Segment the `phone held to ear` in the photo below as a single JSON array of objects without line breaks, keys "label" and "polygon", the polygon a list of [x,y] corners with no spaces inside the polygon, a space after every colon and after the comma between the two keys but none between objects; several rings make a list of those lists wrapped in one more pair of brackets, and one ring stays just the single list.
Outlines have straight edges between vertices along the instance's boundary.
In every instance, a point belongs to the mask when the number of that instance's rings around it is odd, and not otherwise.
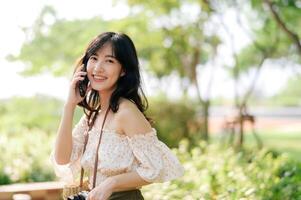
[{"label": "phone held to ear", "polygon": [[[77,84],[79,91],[80,96],[83,97],[86,95],[87,88],[88,86],[89,80],[87,75],[85,75],[84,78],[84,80],[81,80],[77,82]],[[86,72],[86,67],[84,64],[81,70],[82,71]]]}]

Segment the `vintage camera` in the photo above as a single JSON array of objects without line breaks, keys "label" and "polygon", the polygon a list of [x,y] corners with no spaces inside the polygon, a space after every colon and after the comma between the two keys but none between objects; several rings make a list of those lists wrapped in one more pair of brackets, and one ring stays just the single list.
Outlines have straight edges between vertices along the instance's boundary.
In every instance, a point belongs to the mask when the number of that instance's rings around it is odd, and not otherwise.
[{"label": "vintage camera", "polygon": [[69,196],[68,195],[67,200],[86,200],[88,196],[88,193],[90,192],[86,191],[82,191],[78,193],[79,194]]}]

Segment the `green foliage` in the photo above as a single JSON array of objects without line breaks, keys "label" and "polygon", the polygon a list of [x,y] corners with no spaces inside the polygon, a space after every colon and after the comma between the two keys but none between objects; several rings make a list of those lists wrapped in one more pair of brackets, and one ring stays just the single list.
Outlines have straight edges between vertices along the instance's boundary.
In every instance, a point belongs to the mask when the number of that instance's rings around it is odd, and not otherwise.
[{"label": "green foliage", "polygon": [[[169,74],[174,71],[178,71],[180,76],[185,77],[192,78],[194,69],[197,64],[202,64],[206,62],[214,52],[220,41],[217,35],[211,35],[205,34],[202,27],[209,17],[205,6],[201,3],[197,1],[186,2],[176,1],[164,1],[148,3],[147,1],[128,1],[131,8],[142,7],[142,9],[137,9],[125,18],[116,20],[104,21],[99,18],[95,18],[84,20],[75,20],[69,21],[57,18],[53,8],[45,7],[36,21],[32,28],[26,28],[26,33],[30,36],[22,46],[21,51],[17,56],[10,55],[9,58],[14,61],[18,60],[27,64],[27,69],[22,73],[25,75],[35,75],[44,72],[50,72],[56,75],[65,75],[70,74],[73,69],[72,65],[78,57],[82,54],[87,43],[95,36],[102,32],[111,30],[124,32],[130,35],[137,47],[138,55],[146,64],[149,70],[159,77]],[[195,6],[200,9],[196,19],[190,19],[186,17],[187,13],[183,12],[183,6]],[[52,23],[46,23],[49,16],[55,21]],[[176,18],[182,19],[186,23],[181,23],[177,22]]]},{"label": "green foliage", "polygon": [[51,143],[53,140],[54,132],[58,125],[60,114],[61,102],[53,98],[41,95],[39,95],[29,98],[14,97],[6,100],[1,100],[0,109],[0,133],[0,149],[1,153],[0,158],[1,161],[0,166],[0,184],[7,184],[17,182],[32,182],[48,180],[54,178],[51,166],[47,162],[47,161],[50,150],[52,146]]},{"label": "green foliage", "polygon": [[[289,29],[295,32],[299,35],[301,35],[301,31],[299,27],[301,19],[300,18],[300,8],[301,10],[300,2],[295,0],[271,0],[271,1],[282,19],[284,20]],[[251,0],[251,5],[254,10],[254,11],[258,11],[257,13],[260,17],[264,18],[267,17],[271,17],[271,14],[268,12],[266,12],[266,6],[265,6],[263,1],[259,0]]]},{"label": "green foliage", "polygon": [[143,193],[147,199],[173,199],[177,200],[184,199],[190,200],[199,199],[248,199],[252,200],[265,199],[297,199],[301,197],[301,189],[298,184],[301,182],[301,164],[291,160],[285,155],[277,156],[265,148],[259,151],[253,150],[245,150],[238,152],[231,148],[224,149],[216,145],[200,142],[198,146],[189,151],[188,149],[189,145],[188,141],[183,140],[177,150],[175,151],[183,164],[185,168],[185,175],[181,178],[177,180],[160,184],[155,184],[148,186],[143,189]]},{"label": "green foliage", "polygon": [[[123,19],[105,21],[97,17],[85,20],[71,20],[57,19],[54,11],[51,8],[51,13],[46,6],[32,27],[25,29],[26,35],[30,35],[27,40],[22,46],[20,53],[17,55],[9,55],[8,59],[12,61],[21,61],[26,64],[26,68],[22,74],[25,75],[36,75],[45,72],[49,72],[57,76],[66,76],[71,74],[74,68],[74,64],[77,58],[83,54],[86,47],[91,40],[100,33],[107,31],[124,32],[131,36],[135,43],[138,50],[138,55],[142,58],[148,57],[153,52],[161,52],[163,40],[160,31],[153,29],[148,22],[148,16],[143,13],[136,14]],[[45,21],[49,15],[54,19],[54,23],[48,25]],[[154,69],[161,70],[165,67],[156,64]],[[158,58],[158,53],[152,59]],[[158,62],[164,59],[163,56]]]},{"label": "green foliage", "polygon": [[[248,10],[247,2],[237,2],[231,5],[232,6],[237,9],[241,9],[241,11],[248,21],[249,27],[247,32],[246,25],[241,25],[246,33],[252,37],[253,42],[241,50],[238,54],[238,58],[237,62],[238,72],[237,76],[244,75],[250,69],[259,67],[259,65],[263,59],[273,59],[275,60],[283,58],[292,61],[300,63],[301,57],[298,52],[294,43],[285,31],[283,31],[272,15],[265,2],[260,0],[254,0],[249,2],[252,9]],[[297,34],[301,35],[300,30],[298,27],[300,23],[300,10],[296,4],[289,3],[286,5],[287,1],[275,0],[277,1],[272,1],[277,11],[284,23],[289,29]],[[299,9],[299,13],[295,11]]]},{"label": "green foliage", "polygon": [[[298,199],[301,194],[298,184],[301,180],[301,168],[300,163],[294,162],[286,155],[273,152],[266,149],[258,150],[247,150],[236,152],[231,148],[226,149],[194,139],[195,127],[194,121],[195,113],[192,108],[193,102],[188,101],[176,102],[170,102],[163,98],[156,100],[150,100],[149,116],[155,119],[160,139],[175,146],[178,141],[183,140],[175,151],[185,168],[185,175],[177,180],[160,184],[152,184],[142,189],[146,199],[198,199],[202,197],[206,199],[237,199],[241,198],[254,199]],[[48,113],[59,113],[62,106],[59,101],[49,98],[39,96],[27,99],[18,98],[3,102],[0,111],[0,115],[2,122],[7,117],[11,117],[10,123],[1,124],[0,145],[0,184],[8,184],[18,182],[26,182],[49,181],[56,179],[48,159],[53,146],[58,124],[57,116]],[[23,111],[18,119],[13,113],[14,109],[23,107]],[[45,123],[38,124],[40,118],[54,125],[49,126]],[[79,118],[82,112],[77,108],[75,123]],[[195,145],[181,138],[184,137],[192,139]],[[32,121],[24,121],[25,112]],[[19,127],[18,130],[12,130],[11,126]],[[36,114],[36,117],[29,117]],[[35,111],[30,113],[36,107]]]},{"label": "green foliage", "polygon": [[[62,19],[57,19],[54,9],[46,6],[41,12],[33,26],[25,29],[25,33],[27,36],[27,40],[22,46],[19,55],[8,55],[9,60],[16,61],[16,60],[24,62],[26,64],[26,68],[22,74],[25,75],[34,75],[46,72],[50,72],[55,75],[68,75],[75,70],[73,66],[77,58],[84,53],[85,48],[92,39],[101,32],[109,29],[107,23],[99,18],[94,18],[87,20],[76,20],[70,21]],[[53,18],[54,22],[50,24],[46,22],[49,17]]]},{"label": "green foliage", "polygon": [[[62,111],[63,102],[53,98],[41,95],[38,95],[30,98],[26,98],[16,97],[1,101],[0,108],[0,153],[1,151],[0,160],[0,184],[7,184],[17,182],[34,182],[52,180],[54,179],[53,170],[48,160],[50,152],[53,146],[54,142],[55,133],[58,127]],[[78,121],[82,112],[76,108],[74,124]]]},{"label": "green foliage", "polygon": [[160,98],[152,99],[150,101],[150,107],[147,113],[155,122],[154,127],[157,129],[159,138],[166,143],[169,147],[177,147],[180,140],[186,137],[191,142],[195,141],[200,138],[200,130],[202,125],[198,117],[196,108],[198,108],[197,103],[190,100],[172,101],[169,100],[164,97]]},{"label": "green foliage", "polygon": [[12,135],[17,135],[25,129],[39,129],[43,130],[48,133],[56,129],[60,117],[61,111],[61,102],[53,98],[46,96],[40,95],[36,95],[35,97],[29,98],[16,97],[5,100],[1,100],[0,109],[0,120],[1,122],[0,127],[0,131]]},{"label": "green foliage", "polygon": [[48,162],[49,154],[51,150],[53,141],[53,137],[40,130],[35,130],[23,129],[23,131],[13,135],[5,133],[0,135],[1,147],[0,145],[1,153],[0,158],[1,162],[0,166],[1,170],[0,177],[4,177],[0,182],[3,184],[18,182],[35,182],[49,180],[54,178],[53,172],[51,167]]},{"label": "green foliage", "polygon": [[[132,9],[140,8],[140,13],[148,13],[148,18],[151,23],[152,29],[156,30],[160,33],[161,39],[154,42],[158,42],[158,48],[153,51],[144,58],[148,61],[151,69],[158,77],[170,74],[172,71],[176,71],[182,77],[188,78],[192,83],[195,79],[194,75],[197,65],[203,64],[216,55],[215,54],[216,48],[221,42],[217,35],[205,32],[204,26],[208,22],[211,13],[208,8],[208,4],[201,1],[182,1],[172,0],[153,2],[139,0],[129,0],[127,2]],[[187,10],[184,9],[191,8],[193,7],[196,13],[190,15],[195,15],[195,17],[188,17]],[[148,38],[152,38],[151,34]]]},{"label": "green foliage", "polygon": [[[261,21],[262,25],[255,29],[255,39],[264,44],[264,46],[270,46],[270,49],[273,49],[274,52],[271,58],[278,58],[285,57],[296,62],[301,63],[301,56],[296,47],[294,43],[288,35],[276,21],[273,16],[270,10],[269,10],[265,1],[257,0],[251,0],[252,11],[257,15],[257,20]],[[301,31],[299,27],[301,22],[300,13],[300,5],[295,1],[291,0],[287,1],[279,0],[270,0],[275,10],[279,17],[287,28],[288,29],[300,37],[301,35]]]},{"label": "green foliage", "polygon": [[[55,134],[58,127],[62,112],[63,106],[63,102],[53,98],[41,95],[28,98],[16,97],[1,101],[0,108],[0,133],[0,149],[3,153],[0,157],[1,162],[0,167],[2,173],[0,173],[0,184],[6,184],[16,182],[43,181],[55,178],[48,163],[46,168],[44,167],[48,160]],[[156,121],[155,128],[157,128],[160,139],[170,146],[176,147],[182,138],[186,137],[191,140],[197,137],[197,131],[199,124],[195,117],[196,113],[191,106],[194,103],[189,101],[175,102],[171,102],[164,98],[159,100],[151,99],[149,114]],[[74,123],[78,121],[82,114],[82,109],[76,109]]]}]

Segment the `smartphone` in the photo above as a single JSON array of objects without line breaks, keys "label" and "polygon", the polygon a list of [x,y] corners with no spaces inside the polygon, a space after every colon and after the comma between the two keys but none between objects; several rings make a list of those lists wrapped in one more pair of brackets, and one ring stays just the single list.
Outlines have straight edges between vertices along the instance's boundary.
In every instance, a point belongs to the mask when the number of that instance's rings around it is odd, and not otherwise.
[{"label": "smartphone", "polygon": [[[89,80],[87,75],[85,75],[84,80],[82,80],[78,81],[77,85],[78,87],[80,96],[83,97],[86,95],[87,88],[88,86]],[[80,70],[85,72],[87,71],[86,69],[86,65],[83,65],[82,69]]]}]

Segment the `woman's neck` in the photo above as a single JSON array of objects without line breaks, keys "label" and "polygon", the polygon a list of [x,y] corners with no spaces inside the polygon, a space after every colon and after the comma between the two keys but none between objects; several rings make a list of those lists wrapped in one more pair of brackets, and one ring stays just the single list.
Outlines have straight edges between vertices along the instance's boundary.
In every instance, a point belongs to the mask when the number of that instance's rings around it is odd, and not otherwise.
[{"label": "woman's neck", "polygon": [[100,98],[100,104],[102,112],[103,110],[107,110],[108,106],[109,107],[111,95],[112,95],[112,92],[102,91],[103,92],[99,92]]}]

